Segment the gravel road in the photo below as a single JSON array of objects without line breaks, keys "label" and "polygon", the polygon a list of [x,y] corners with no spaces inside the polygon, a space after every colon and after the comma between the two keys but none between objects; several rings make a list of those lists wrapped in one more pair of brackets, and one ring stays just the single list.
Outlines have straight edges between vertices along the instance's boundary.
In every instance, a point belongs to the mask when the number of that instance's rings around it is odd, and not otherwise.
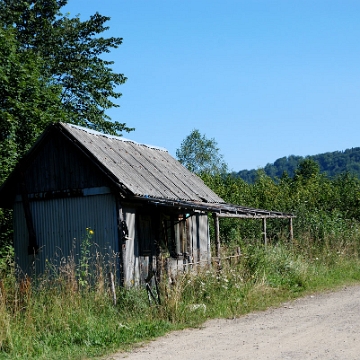
[{"label": "gravel road", "polygon": [[249,359],[253,360],[272,359],[324,359],[328,360],[339,359],[343,360],[352,359],[360,359],[360,286],[345,287],[340,291],[313,295],[283,304],[281,307],[261,312],[252,313],[233,320],[218,319],[206,322],[201,329],[190,329],[173,332],[129,353],[119,353],[106,358],[116,360],[126,358],[131,360],[142,359],[152,360],[171,359]]}]

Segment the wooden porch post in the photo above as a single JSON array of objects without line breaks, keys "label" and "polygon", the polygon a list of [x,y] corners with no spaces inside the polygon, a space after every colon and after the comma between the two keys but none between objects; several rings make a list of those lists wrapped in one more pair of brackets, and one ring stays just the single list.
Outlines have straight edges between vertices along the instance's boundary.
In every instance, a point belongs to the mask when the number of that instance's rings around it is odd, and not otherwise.
[{"label": "wooden porch post", "polygon": [[214,222],[215,230],[215,237],[216,253],[216,257],[218,257],[220,262],[220,243],[219,226],[219,218],[217,214],[215,213],[213,213]]},{"label": "wooden porch post", "polygon": [[266,218],[264,218],[262,219],[263,235],[264,244],[265,246],[267,245],[267,241],[266,226]]},{"label": "wooden porch post", "polygon": [[289,221],[289,229],[290,241],[293,241],[293,225],[292,218],[290,218]]}]

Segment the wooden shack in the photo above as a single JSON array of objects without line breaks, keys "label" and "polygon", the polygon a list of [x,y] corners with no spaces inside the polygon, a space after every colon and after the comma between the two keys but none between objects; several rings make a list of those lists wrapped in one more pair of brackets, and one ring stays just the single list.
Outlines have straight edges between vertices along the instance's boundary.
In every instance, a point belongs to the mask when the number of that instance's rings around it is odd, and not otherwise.
[{"label": "wooden shack", "polygon": [[79,255],[82,240],[93,232],[91,239],[94,250],[109,262],[119,282],[125,285],[142,284],[151,273],[165,266],[171,271],[189,266],[210,264],[211,259],[208,214],[214,214],[215,228],[218,229],[218,217],[225,216],[252,218],[287,217],[291,219],[291,215],[227,204],[203,183],[201,179],[186,169],[164,149],[137,143],[120,137],[112,136],[69,124],[58,123],[48,127],[33,147],[21,161],[0,189],[0,208],[13,208],[14,228],[14,244],[17,263],[24,274],[40,274],[45,272],[48,266],[59,266],[72,256],[76,259]]}]

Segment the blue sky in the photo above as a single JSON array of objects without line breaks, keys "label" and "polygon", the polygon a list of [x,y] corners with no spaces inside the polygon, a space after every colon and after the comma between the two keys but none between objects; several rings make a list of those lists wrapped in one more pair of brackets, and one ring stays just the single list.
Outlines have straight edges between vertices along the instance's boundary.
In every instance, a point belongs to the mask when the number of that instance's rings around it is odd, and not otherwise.
[{"label": "blue sky", "polygon": [[281,157],[291,155],[311,155],[360,146],[360,1],[340,0],[161,0],[71,0],[64,10],[85,19],[96,12],[111,17],[109,30],[103,35],[123,37],[123,44],[106,57],[114,61],[113,69],[129,78],[119,89],[123,95],[119,100],[120,107],[107,112],[112,118],[137,129],[123,136],[138,142],[164,147],[174,156],[182,141],[193,129],[197,129],[208,138],[214,138],[229,168],[234,171],[263,167]]}]

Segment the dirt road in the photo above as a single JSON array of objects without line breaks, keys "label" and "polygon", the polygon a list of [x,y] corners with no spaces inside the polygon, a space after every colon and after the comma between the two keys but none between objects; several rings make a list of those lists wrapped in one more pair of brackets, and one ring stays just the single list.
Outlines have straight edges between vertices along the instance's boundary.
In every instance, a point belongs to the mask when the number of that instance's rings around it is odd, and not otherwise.
[{"label": "dirt road", "polygon": [[255,360],[270,359],[324,359],[328,360],[339,359],[360,359],[360,286],[344,288],[340,291],[310,296],[284,304],[278,308],[250,314],[234,320],[212,320],[205,323],[203,328],[173,332],[129,353],[120,353],[108,358],[116,360],[126,358],[131,360],[142,359],[150,360],[175,359],[247,359]]}]

